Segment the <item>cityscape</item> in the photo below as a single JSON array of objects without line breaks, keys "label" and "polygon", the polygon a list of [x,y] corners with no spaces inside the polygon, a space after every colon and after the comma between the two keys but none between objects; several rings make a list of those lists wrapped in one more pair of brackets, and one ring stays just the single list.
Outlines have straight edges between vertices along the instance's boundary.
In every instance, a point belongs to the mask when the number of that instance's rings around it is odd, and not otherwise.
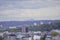
[{"label": "cityscape", "polygon": [[60,0],[0,0],[0,40],[60,40]]},{"label": "cityscape", "polygon": [[[9,25],[9,27],[5,27],[5,26],[3,27],[3,25],[2,25],[3,22],[0,23],[0,40],[60,40],[60,21],[59,20],[55,20],[55,21],[54,20],[45,20],[39,23],[38,25],[38,21],[36,22],[35,20],[33,23],[30,21],[31,23],[30,24],[27,24],[28,21],[25,22],[25,24],[23,23],[23,25],[19,25],[19,24],[16,26],[16,25]],[[44,23],[44,21],[48,21],[47,23]],[[5,22],[6,24],[5,25],[7,25],[8,22]],[[11,24],[13,23],[16,24],[17,22],[14,23],[13,21]],[[49,21],[50,21],[50,22]],[[51,21],[52,21],[52,22]],[[21,23],[22,23],[22,22]],[[32,24],[31,24],[32,23]],[[44,28],[45,27],[45,28]]]}]

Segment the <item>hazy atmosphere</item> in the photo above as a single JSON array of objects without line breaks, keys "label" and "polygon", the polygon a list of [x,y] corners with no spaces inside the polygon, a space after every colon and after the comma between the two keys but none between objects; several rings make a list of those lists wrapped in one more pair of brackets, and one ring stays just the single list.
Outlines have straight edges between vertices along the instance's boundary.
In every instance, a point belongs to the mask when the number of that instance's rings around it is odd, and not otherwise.
[{"label": "hazy atmosphere", "polygon": [[0,0],[0,40],[60,40],[60,0]]},{"label": "hazy atmosphere", "polygon": [[27,20],[60,20],[59,16],[60,18],[60,0],[0,0],[0,21],[14,21]]}]

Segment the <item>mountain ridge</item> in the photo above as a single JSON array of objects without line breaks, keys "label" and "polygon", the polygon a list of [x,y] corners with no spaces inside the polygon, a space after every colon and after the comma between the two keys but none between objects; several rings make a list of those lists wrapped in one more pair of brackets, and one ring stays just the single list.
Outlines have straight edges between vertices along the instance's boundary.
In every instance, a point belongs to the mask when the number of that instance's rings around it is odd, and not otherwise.
[{"label": "mountain ridge", "polygon": [[44,24],[48,24],[49,22],[54,23],[60,23],[60,20],[30,20],[32,21],[28,20],[30,21],[0,21],[0,25],[2,25],[4,27],[15,26],[27,24],[27,25],[31,25],[35,23],[40,24],[42,21]]}]

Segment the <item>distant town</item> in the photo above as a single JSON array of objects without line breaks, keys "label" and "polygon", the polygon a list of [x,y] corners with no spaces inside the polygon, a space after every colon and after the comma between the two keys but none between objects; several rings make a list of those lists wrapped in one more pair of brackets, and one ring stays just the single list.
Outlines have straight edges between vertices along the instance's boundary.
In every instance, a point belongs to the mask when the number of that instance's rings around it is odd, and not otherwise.
[{"label": "distant town", "polygon": [[[12,25],[8,27],[5,28],[3,25],[0,25],[0,40],[60,40],[60,22],[51,22],[51,21],[47,23],[41,22],[40,23],[40,24],[35,23],[37,22],[32,23],[32,25],[29,25],[25,23],[26,24],[21,25],[17,25],[12,26]],[[4,23],[0,22],[0,24],[5,24],[10,25],[8,23]],[[16,22],[14,23],[16,24]],[[18,22],[17,21],[17,23],[18,23]],[[22,23],[22,22],[21,21],[21,23]],[[11,24],[12,24],[12,23],[11,22]]]},{"label": "distant town", "polygon": [[0,0],[0,40],[60,40],[60,0]]}]

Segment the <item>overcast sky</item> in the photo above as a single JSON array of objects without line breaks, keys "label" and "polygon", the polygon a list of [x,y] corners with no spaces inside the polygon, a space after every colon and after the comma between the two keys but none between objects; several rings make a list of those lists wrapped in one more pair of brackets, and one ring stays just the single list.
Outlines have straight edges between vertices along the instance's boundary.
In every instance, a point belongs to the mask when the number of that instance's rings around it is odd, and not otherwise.
[{"label": "overcast sky", "polygon": [[0,21],[18,21],[31,20],[60,20],[60,0],[0,0]]}]

